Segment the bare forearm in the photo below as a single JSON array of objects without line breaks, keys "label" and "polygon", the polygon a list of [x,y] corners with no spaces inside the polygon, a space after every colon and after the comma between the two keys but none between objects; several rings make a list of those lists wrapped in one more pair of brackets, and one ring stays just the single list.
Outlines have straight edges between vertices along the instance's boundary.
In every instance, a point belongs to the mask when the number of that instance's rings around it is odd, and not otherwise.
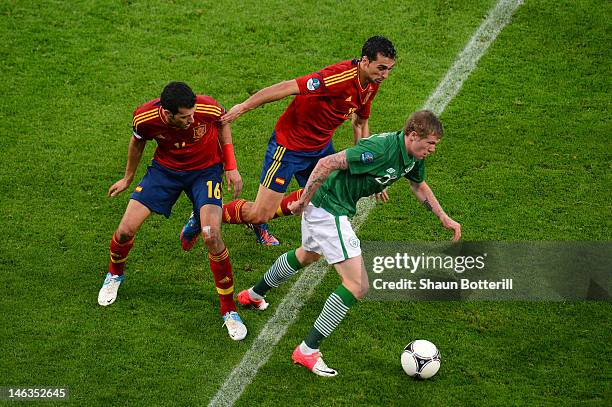
[{"label": "bare forearm", "polygon": [[219,133],[218,138],[221,145],[228,144],[233,144],[231,129],[229,124],[222,124]]},{"label": "bare forearm", "polygon": [[333,171],[347,169],[348,165],[346,158],[346,154],[345,150],[327,157],[320,160],[315,167],[308,180],[300,199],[300,206],[305,207],[309,202],[314,194]]},{"label": "bare forearm", "polygon": [[133,137],[130,142],[128,149],[128,155],[125,172],[124,178],[131,183],[134,177],[139,164],[141,160],[142,156],[146,143],[146,141],[137,139]]},{"label": "bare forearm", "polygon": [[221,117],[221,123],[231,123],[243,114],[264,104],[278,100],[290,95],[299,93],[299,88],[296,80],[290,80],[288,81],[284,81],[263,89],[253,95],[243,102],[232,107],[226,114]]},{"label": "bare forearm", "polygon": [[369,129],[368,120],[360,118],[357,114],[354,114],[352,120],[353,131],[354,137],[354,144],[356,144],[360,139],[369,137],[370,133],[369,134]]},{"label": "bare forearm", "polygon": [[411,181],[411,188],[418,200],[423,203],[423,205],[434,213],[439,219],[443,227],[453,231],[453,241],[458,241],[461,237],[461,225],[449,217],[444,211],[430,188],[425,182],[417,183]]},{"label": "bare forearm", "polygon": [[299,89],[296,80],[290,80],[288,81],[284,81],[260,90],[243,102],[243,106],[244,112],[254,109],[264,104],[282,99],[290,95],[299,93]]},{"label": "bare forearm", "polygon": [[418,200],[423,204],[425,208],[434,213],[438,218],[442,219],[446,214],[439,203],[430,187],[424,182],[418,183],[411,182],[411,187],[413,192]]}]

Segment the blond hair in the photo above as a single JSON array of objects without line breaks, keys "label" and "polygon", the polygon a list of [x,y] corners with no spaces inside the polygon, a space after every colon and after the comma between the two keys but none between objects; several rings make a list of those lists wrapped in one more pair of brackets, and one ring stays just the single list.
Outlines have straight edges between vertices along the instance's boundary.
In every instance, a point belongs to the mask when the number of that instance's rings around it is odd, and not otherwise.
[{"label": "blond hair", "polygon": [[428,110],[421,110],[411,114],[404,127],[404,134],[409,134],[414,131],[415,131],[420,139],[425,138],[434,133],[438,138],[442,138],[444,132],[442,124],[436,115],[432,112]]}]

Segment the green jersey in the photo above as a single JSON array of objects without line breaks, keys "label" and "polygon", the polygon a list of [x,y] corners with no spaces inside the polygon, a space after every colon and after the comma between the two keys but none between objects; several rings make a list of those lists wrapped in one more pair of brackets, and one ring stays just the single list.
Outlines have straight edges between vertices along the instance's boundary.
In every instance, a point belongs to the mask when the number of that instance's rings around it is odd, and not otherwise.
[{"label": "green jersey", "polygon": [[420,183],[425,179],[425,169],[424,160],[418,160],[408,154],[405,147],[403,131],[378,134],[361,140],[356,145],[346,150],[348,169],[333,172],[315,193],[311,201],[314,206],[322,208],[336,216],[341,216],[345,215],[351,217],[356,214],[356,204],[359,199],[382,191],[401,177]]}]

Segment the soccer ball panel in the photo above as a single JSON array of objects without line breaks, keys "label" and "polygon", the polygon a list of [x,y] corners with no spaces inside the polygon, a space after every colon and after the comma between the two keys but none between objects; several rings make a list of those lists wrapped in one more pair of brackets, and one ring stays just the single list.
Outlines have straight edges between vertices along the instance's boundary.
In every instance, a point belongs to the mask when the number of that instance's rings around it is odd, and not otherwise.
[{"label": "soccer ball panel", "polygon": [[426,340],[416,340],[412,342],[412,348],[414,353],[423,358],[433,358],[438,352],[437,347],[432,343]]},{"label": "soccer ball panel", "polygon": [[401,363],[405,373],[412,377],[416,376],[418,372],[418,364],[417,360],[412,352],[408,351],[404,351],[401,356]]},{"label": "soccer ball panel", "polygon": [[432,359],[433,360],[430,360],[422,366],[420,371],[419,374],[419,378],[426,379],[427,379],[435,375],[438,371],[440,367],[440,362],[441,361]]}]

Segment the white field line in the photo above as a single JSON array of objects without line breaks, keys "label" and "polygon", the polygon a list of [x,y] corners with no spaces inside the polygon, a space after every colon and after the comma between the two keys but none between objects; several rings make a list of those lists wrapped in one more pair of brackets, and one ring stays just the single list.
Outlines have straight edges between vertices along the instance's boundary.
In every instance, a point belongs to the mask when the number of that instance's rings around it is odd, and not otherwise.
[{"label": "white field line", "polygon": [[514,12],[523,2],[523,0],[500,0],[489,12],[485,20],[473,35],[461,53],[459,54],[454,63],[436,89],[431,95],[425,104],[424,108],[433,111],[436,115],[440,115],[445,109],[447,105],[456,95],[459,91],[463,83],[475,68],[479,60],[499,34],[504,27],[509,23]]},{"label": "white field line", "polygon": [[[270,318],[239,363],[232,371],[210,402],[208,406],[231,406],[239,399],[243,391],[251,382],[259,370],[268,360],[274,348],[286,333],[288,328],[296,319],[302,307],[312,294],[329,269],[328,265],[322,260],[301,271],[298,278],[277,308],[275,314]],[[438,87],[430,97],[423,108],[433,110],[439,116],[456,94],[479,60],[504,26],[508,24],[514,11],[522,4],[523,0],[500,0],[489,12],[485,20],[472,37]],[[373,201],[367,198],[359,201],[357,214],[352,221],[353,229],[357,232],[374,206]]]}]

